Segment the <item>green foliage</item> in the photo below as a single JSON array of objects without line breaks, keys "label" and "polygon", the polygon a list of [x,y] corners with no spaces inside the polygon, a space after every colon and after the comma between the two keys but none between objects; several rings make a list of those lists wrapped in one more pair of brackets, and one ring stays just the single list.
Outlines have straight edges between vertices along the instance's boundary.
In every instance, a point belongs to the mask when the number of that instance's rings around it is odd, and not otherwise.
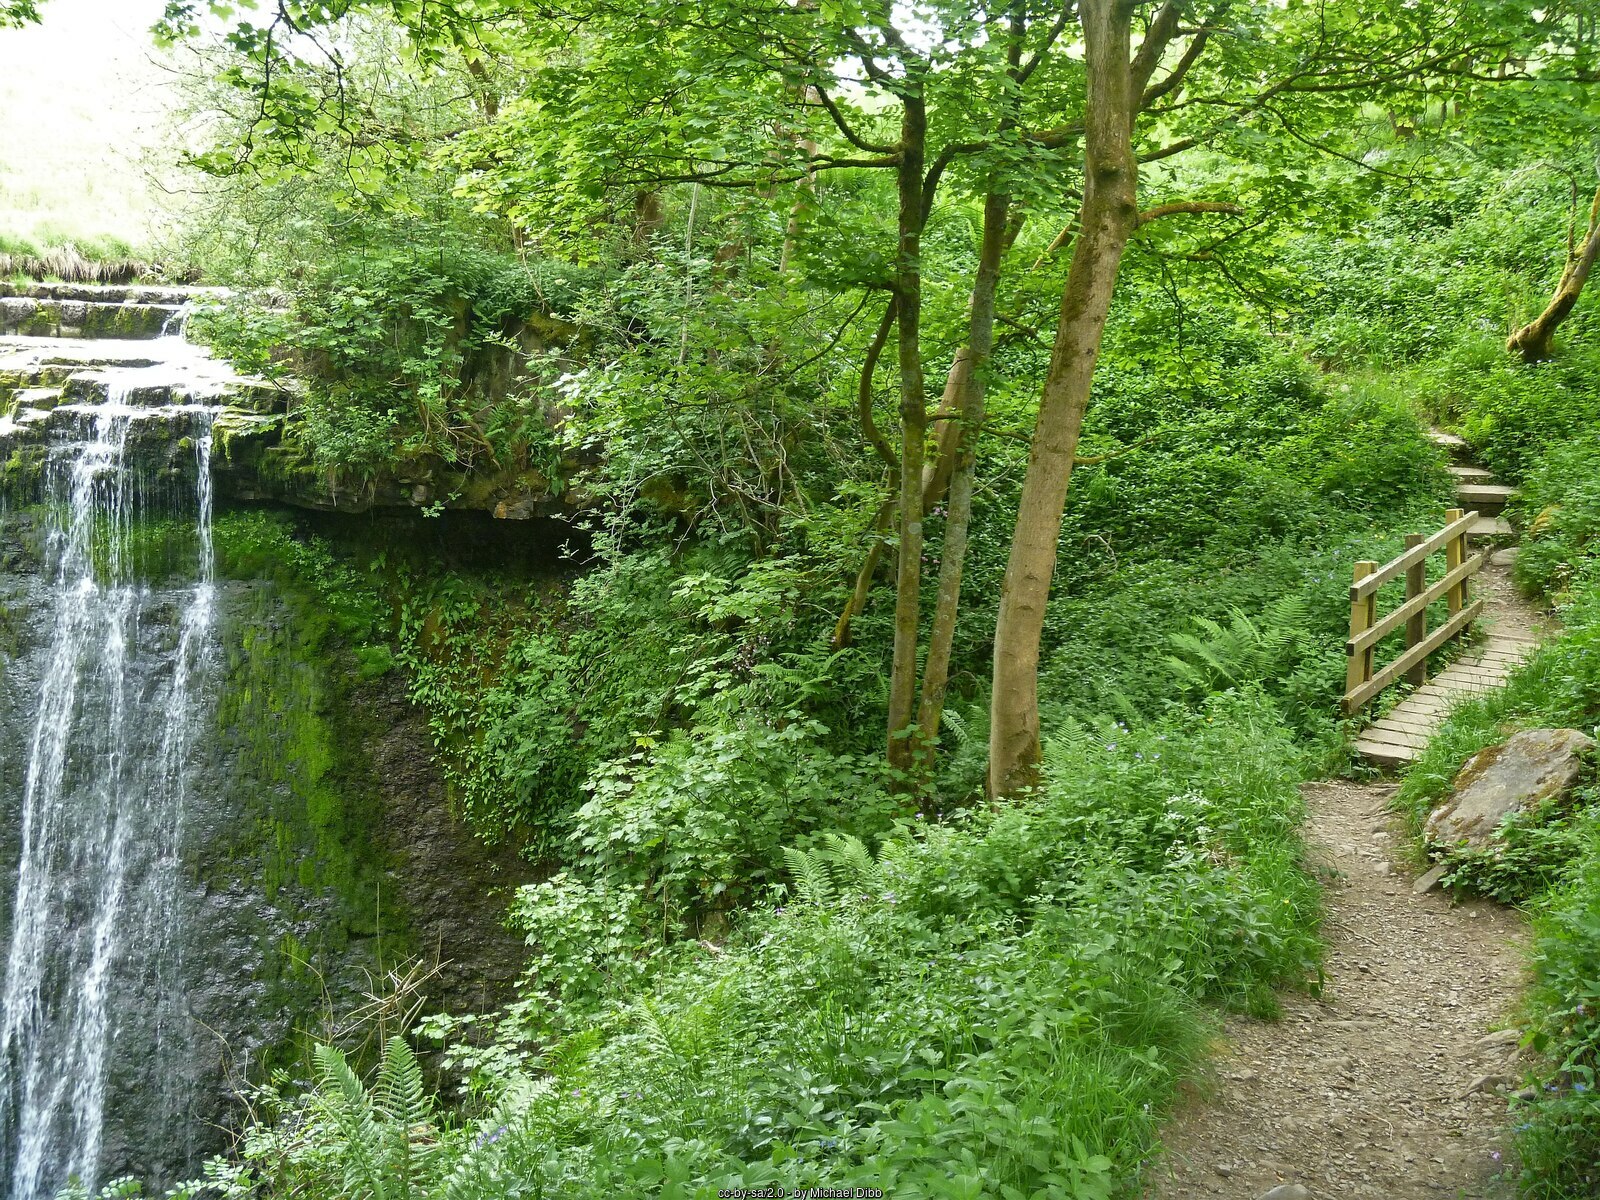
[{"label": "green foliage", "polygon": [[1525,533],[1517,564],[1518,581],[1559,601],[1570,597],[1577,580],[1600,556],[1600,469],[1600,435],[1592,433],[1553,446],[1524,481],[1518,507]]},{"label": "green foliage", "polygon": [[[1553,417],[1536,378],[1486,357],[1550,260],[1560,206],[1549,186],[1440,188],[1380,204],[1370,177],[1310,168],[1236,100],[1331,36],[1347,65],[1382,46],[1387,70],[1447,32],[1503,46],[1529,18],[1510,5],[1243,5],[1159,127],[1207,143],[1206,160],[1146,169],[1149,192],[1242,198],[1272,218],[1212,237],[1153,222],[1129,255],[1069,498],[1044,649],[1047,786],[1011,805],[971,805],[982,775],[984,679],[1002,573],[1065,261],[1047,249],[1082,167],[1021,129],[1080,117],[1082,62],[1062,45],[1039,55],[1034,85],[1007,78],[998,27],[960,6],[933,5],[933,60],[878,38],[852,6],[716,3],[708,21],[577,2],[530,22],[516,5],[373,3],[340,30],[348,64],[314,40],[238,25],[216,77],[220,93],[250,99],[199,164],[244,197],[243,223],[290,237],[239,239],[231,211],[195,244],[269,244],[293,296],[288,328],[218,315],[212,336],[262,371],[290,361],[311,385],[289,434],[320,467],[368,479],[447,466],[539,476],[586,502],[584,574],[540,589],[492,571],[445,572],[426,562],[290,558],[294,568],[359,597],[372,670],[398,663],[427,714],[460,809],[486,837],[513,838],[558,869],[518,895],[512,918],[531,942],[531,987],[479,1043],[446,1050],[467,1076],[462,1110],[405,1124],[425,1130],[426,1168],[386,1158],[392,1106],[329,1055],[308,1096],[266,1096],[233,1180],[266,1195],[707,1195],[728,1187],[874,1184],[904,1196],[1104,1196],[1132,1190],[1174,1086],[1202,1052],[1207,1001],[1270,1014],[1275,985],[1316,985],[1316,889],[1300,868],[1298,778],[1342,743],[1335,721],[1350,562],[1391,553],[1401,531],[1435,526],[1450,491],[1424,413],[1465,428],[1497,465],[1520,466],[1585,418],[1581,371],[1562,376],[1573,401]],[[858,430],[857,376],[894,254],[894,191],[876,165],[842,169],[866,139],[891,140],[902,87],[928,99],[932,147],[956,147],[920,246],[930,394],[964,331],[977,192],[1004,184],[1030,213],[1005,266],[1004,328],[986,369],[990,403],[940,766],[926,796],[894,796],[878,762],[890,612],[881,587],[842,652],[826,641],[872,531],[887,473]],[[1411,80],[1361,97],[1343,85],[1281,91],[1282,110],[1348,160],[1416,167],[1391,134],[1370,135],[1361,100],[1415,104]],[[835,62],[863,57],[906,67],[826,108]],[[1572,844],[1539,827],[1516,853],[1521,875]],[[1430,94],[1440,119],[1477,85],[1452,77]],[[1058,9],[1029,2],[1018,10],[1040,40]],[[1300,236],[1304,212],[1360,235]],[[1369,366],[1371,376],[1320,378],[1303,353],[1325,366]],[[887,426],[893,409],[869,377],[864,406]],[[263,268],[236,253],[226,265],[244,281]],[[930,572],[945,515],[928,518]],[[202,6],[177,0],[175,28]]]},{"label": "green foliage", "polygon": [[[1048,787],[1019,806],[977,811],[961,822],[902,829],[873,854],[862,840],[833,835],[789,854],[794,893],[739,916],[722,945],[687,943],[638,971],[599,976],[611,1002],[535,1060],[502,1059],[474,1084],[485,1110],[429,1125],[431,1179],[473,1180],[459,1192],[420,1190],[414,1196],[610,1195],[671,1188],[696,1197],[734,1186],[881,1186],[911,1196],[1038,1194],[1105,1198],[1135,1181],[1175,1080],[1192,1066],[1205,1038],[1193,1004],[1207,996],[1258,1009],[1270,1006],[1273,984],[1315,980],[1316,885],[1299,870],[1297,758],[1271,707],[1254,695],[1213,700],[1201,714],[1132,730],[1103,729],[1051,745]],[[346,1125],[309,1137],[309,1122],[347,1121],[377,1162],[384,1111],[346,1074],[326,1068],[304,1115],[296,1104],[246,1139],[241,1167],[279,1194],[325,1197],[351,1195]],[[575,923],[571,945],[593,932]]]},{"label": "green foliage", "polygon": [[521,322],[540,308],[537,281],[514,260],[490,254],[455,239],[448,230],[423,228],[385,231],[398,240],[367,249],[303,280],[295,296],[298,355],[309,371],[311,386],[301,418],[306,422],[305,437],[320,465],[343,467],[360,476],[407,455],[434,454],[449,464],[502,466],[524,462],[547,437],[542,409],[531,396],[502,400],[492,380],[495,356],[520,352]]},{"label": "green foliage", "polygon": [[1227,626],[1208,617],[1195,617],[1196,632],[1170,635],[1175,652],[1166,659],[1167,666],[1190,690],[1201,696],[1233,686],[1277,676],[1283,663],[1301,647],[1296,645],[1307,621],[1307,604],[1301,596],[1283,596],[1263,612],[1258,623],[1239,607],[1230,606]]}]

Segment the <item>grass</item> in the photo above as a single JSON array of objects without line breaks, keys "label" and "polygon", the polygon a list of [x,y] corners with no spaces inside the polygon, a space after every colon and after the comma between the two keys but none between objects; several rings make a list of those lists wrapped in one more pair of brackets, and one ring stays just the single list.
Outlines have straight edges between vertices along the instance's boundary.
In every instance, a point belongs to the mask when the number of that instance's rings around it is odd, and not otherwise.
[{"label": "grass", "polygon": [[134,257],[149,241],[150,223],[160,215],[156,195],[144,172],[146,154],[166,139],[162,114],[167,102],[146,30],[159,14],[160,0],[53,0],[43,11],[43,25],[0,33],[0,111],[5,113],[6,135],[0,142],[0,251],[27,255],[71,243],[89,257]]}]

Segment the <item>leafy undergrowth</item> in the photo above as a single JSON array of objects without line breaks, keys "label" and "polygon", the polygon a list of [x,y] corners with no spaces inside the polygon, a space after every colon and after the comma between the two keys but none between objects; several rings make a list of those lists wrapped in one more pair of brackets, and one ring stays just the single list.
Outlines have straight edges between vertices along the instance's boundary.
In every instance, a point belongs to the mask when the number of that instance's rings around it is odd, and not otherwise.
[{"label": "leafy undergrowth", "polygon": [[1399,551],[1399,530],[1436,521],[1443,466],[1406,401],[1364,389],[1332,390],[1259,338],[1226,342],[1253,365],[1216,393],[1121,366],[1096,437],[1157,424],[1168,436],[1085,470],[1041,671],[1049,742],[1047,787],[1019,804],[982,805],[986,708],[978,671],[1002,568],[1003,505],[978,532],[961,683],[952,696],[927,820],[910,821],[880,762],[889,606],[880,599],[845,652],[826,645],[849,574],[815,528],[756,557],[737,539],[688,541],[644,520],[600,537],[589,570],[548,599],[497,576],[442,572],[393,546],[354,564],[270,518],[238,513],[218,523],[225,565],[308,593],[378,669],[394,662],[429,715],[460,810],[486,837],[520,837],[565,868],[520,892],[511,918],[530,940],[532,977],[518,1006],[468,1023],[429,1021],[469,1083],[464,1094],[401,1104],[380,1071],[368,1089],[327,1054],[259,1094],[253,1124],[205,1196],[708,1194],[755,1185],[892,1187],[895,1196],[1131,1196],[1176,1085],[1203,1052],[1210,1006],[1270,1013],[1274,986],[1316,985],[1316,887],[1300,868],[1298,781],[1346,759],[1336,719],[1351,562]]},{"label": "leafy undergrowth", "polygon": [[591,1002],[552,1010],[531,1001],[503,1016],[489,1050],[454,1050],[468,1077],[466,1105],[447,1117],[417,1088],[398,1044],[369,1092],[331,1051],[321,1054],[310,1102],[278,1102],[285,1078],[256,1098],[266,1121],[250,1130],[236,1166],[212,1165],[210,1193],[232,1196],[710,1196],[734,1187],[873,1186],[897,1197],[1058,1196],[1086,1199],[1130,1194],[1177,1080],[1194,1065],[1207,1040],[1201,1001],[1268,1013],[1276,986],[1317,980],[1317,887],[1300,869],[1299,753],[1271,703],[1250,691],[1213,698],[1198,711],[1136,729],[1082,728],[1049,744],[1046,786],[1034,798],[939,825],[904,824],[874,853],[858,840],[834,836],[790,857],[793,892],[744,912],[723,944],[682,942],[641,967],[603,972]]}]

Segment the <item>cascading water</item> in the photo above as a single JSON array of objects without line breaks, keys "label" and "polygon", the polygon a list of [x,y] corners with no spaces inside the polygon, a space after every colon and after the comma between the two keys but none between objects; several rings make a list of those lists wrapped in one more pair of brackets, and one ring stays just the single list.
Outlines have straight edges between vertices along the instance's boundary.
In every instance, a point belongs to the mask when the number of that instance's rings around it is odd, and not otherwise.
[{"label": "cascading water", "polygon": [[275,476],[285,402],[278,386],[242,376],[183,337],[188,302],[214,300],[216,293],[1,283],[0,396],[0,1015],[0,1200],[50,1200],[74,1174],[91,1187],[127,1173],[154,1194],[199,1172],[206,1155],[225,1149],[242,1116],[238,1084],[295,1061],[317,1013],[359,1009],[382,971],[419,947],[448,947],[452,966],[438,977],[441,1007],[480,1012],[504,1000],[521,967],[521,941],[497,924],[498,890],[522,868],[514,852],[495,861],[455,823],[422,720],[393,679],[358,682],[341,645],[305,617],[305,599],[245,565],[284,534],[268,513],[235,511],[216,526],[234,572],[213,571],[212,484],[229,501],[257,501],[294,475]]},{"label": "cascading water", "polygon": [[[44,462],[45,552],[55,633],[37,693],[22,791],[20,848],[0,1011],[0,1175],[12,1200],[43,1200],[72,1175],[91,1185],[99,1180],[110,1068],[126,1036],[161,1053],[182,1052],[189,1036],[182,1009],[180,938],[175,936],[182,890],[179,862],[189,801],[188,762],[207,692],[199,683],[213,665],[214,572],[211,558],[210,408],[187,404],[144,409],[132,402],[139,373],[110,377],[104,402],[59,408]],[[139,469],[129,441],[155,423],[163,440],[189,437],[195,448],[193,489],[184,508],[194,515],[195,568],[192,583],[175,591],[140,578],[133,541],[143,519],[173,507],[169,492]],[[178,608],[174,638],[169,609]]]}]

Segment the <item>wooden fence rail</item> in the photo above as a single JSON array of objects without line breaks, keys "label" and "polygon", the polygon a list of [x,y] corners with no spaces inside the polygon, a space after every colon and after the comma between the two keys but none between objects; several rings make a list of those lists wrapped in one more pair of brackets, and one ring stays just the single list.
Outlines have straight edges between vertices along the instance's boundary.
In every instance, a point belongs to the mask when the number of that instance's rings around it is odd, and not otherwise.
[{"label": "wooden fence rail", "polygon": [[[1403,676],[1417,686],[1426,683],[1427,657],[1451,639],[1467,630],[1483,609],[1483,599],[1468,600],[1468,580],[1484,566],[1484,553],[1467,558],[1467,535],[1479,513],[1451,509],[1444,528],[1430,536],[1407,535],[1405,552],[1385,565],[1364,561],[1356,563],[1350,592],[1351,610],[1346,689],[1342,704],[1345,714],[1352,714]],[[1377,643],[1404,623],[1406,649],[1393,663],[1375,670]],[[1376,615],[1379,588],[1404,574],[1406,601],[1381,619]],[[1426,584],[1426,560],[1442,549],[1446,556],[1446,574],[1431,586]],[[1449,616],[1444,624],[1430,634],[1427,629],[1427,608],[1444,597]]]}]

